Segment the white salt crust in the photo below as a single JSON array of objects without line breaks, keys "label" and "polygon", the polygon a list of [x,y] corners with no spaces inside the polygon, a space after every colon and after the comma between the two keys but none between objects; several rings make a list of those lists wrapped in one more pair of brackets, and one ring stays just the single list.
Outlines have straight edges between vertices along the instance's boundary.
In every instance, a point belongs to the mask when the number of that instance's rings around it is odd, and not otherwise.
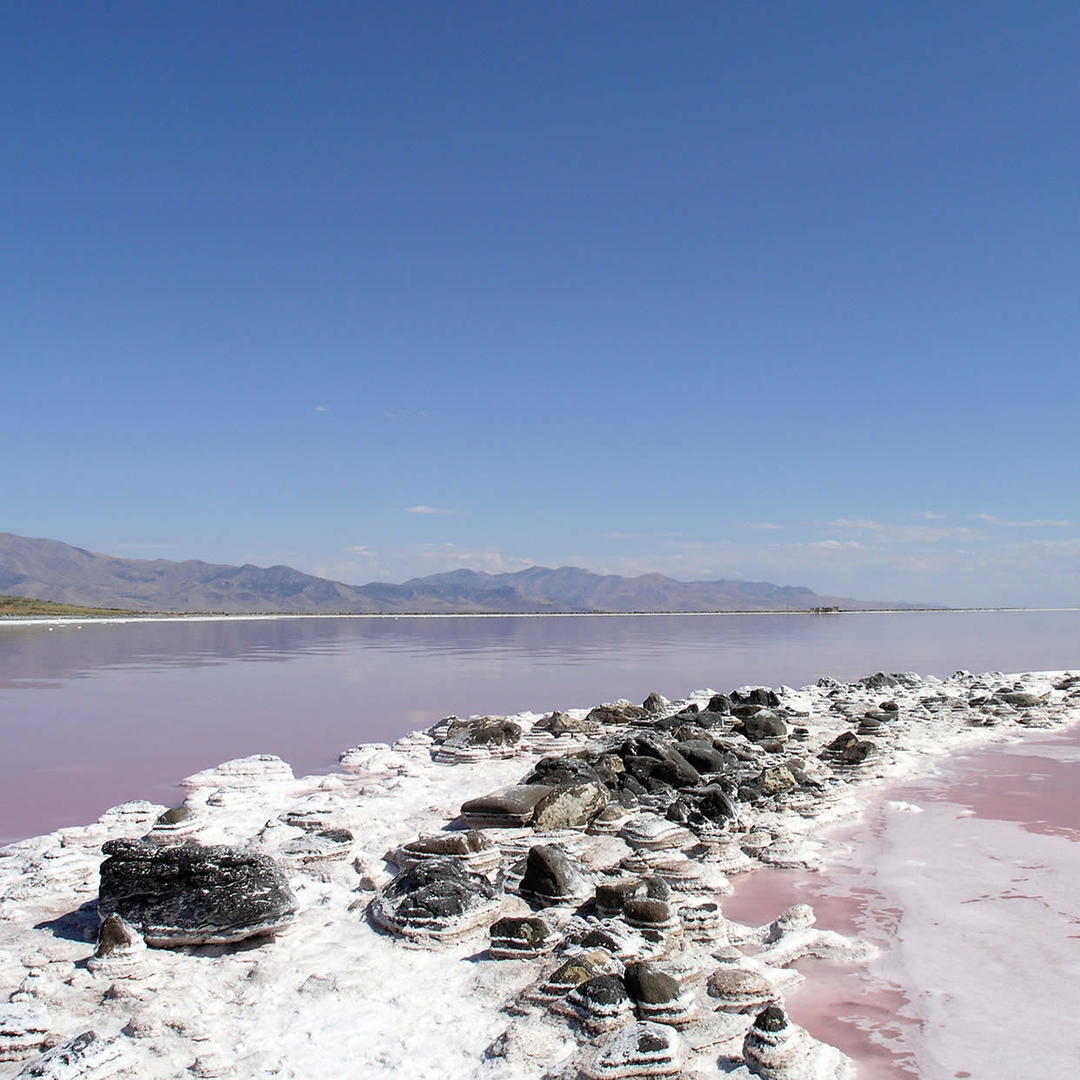
[{"label": "white salt crust", "polygon": [[[28,1047],[0,1065],[0,1078],[36,1068],[34,1075],[171,1080],[185,1076],[388,1079],[392,1077],[530,1080],[552,1077],[675,1075],[691,1078],[747,1072],[740,1056],[752,1015],[712,1012],[717,1003],[697,987],[700,1016],[679,1033],[661,1024],[661,1050],[638,1050],[633,1035],[651,1030],[643,1019],[596,1039],[548,1008],[514,1002],[565,959],[565,954],[525,960],[490,960],[484,926],[437,949],[418,949],[376,929],[365,915],[372,897],[393,875],[382,856],[457,819],[461,802],[519,781],[551,743],[527,737],[539,714],[513,716],[525,734],[517,757],[442,764],[432,761],[431,739],[417,732],[393,745],[348,750],[341,774],[295,778],[286,763],[259,755],[209,769],[183,782],[201,843],[247,844],[282,861],[299,904],[298,917],[280,936],[228,947],[147,950],[113,982],[101,965],[89,970],[99,924],[92,903],[104,840],[145,835],[165,808],[147,803],[123,804],[90,826],[62,830],[0,849],[0,999],[25,1008],[4,1014],[4,1036]],[[874,689],[838,686],[850,709],[830,710],[836,685],[782,691],[782,704],[809,715],[789,722],[810,728],[808,741],[791,740],[784,753],[806,758],[806,774],[827,780],[825,797],[789,809],[740,805],[743,846],[751,867],[770,849],[777,861],[816,865],[825,828],[854,815],[883,784],[923,774],[954,750],[1017,738],[1029,727],[1057,727],[1080,719],[1064,691],[1050,690],[1062,673],[964,675]],[[718,920],[711,938],[705,931],[654,934],[635,958],[659,952],[681,972],[712,972],[729,941],[758,953],[726,958],[767,977],[781,995],[801,978],[783,966],[804,955],[862,959],[868,950],[797,914],[759,929]],[[817,757],[818,750],[886,698],[898,702],[899,714],[872,737],[878,753],[839,779]],[[608,872],[636,853],[622,837],[602,832],[573,834],[575,855],[590,872]],[[920,896],[912,894],[902,947],[916,976],[933,985],[948,957],[919,943]],[[354,836],[349,859],[306,861],[285,857],[299,839],[322,828],[346,829]],[[1050,698],[1039,707],[970,709],[967,700],[1013,684]],[[846,1075],[842,1056],[810,1049],[789,1059],[829,1063],[828,1070],[785,1074],[791,1080]],[[669,901],[670,911],[722,900],[719,895],[678,889]],[[519,830],[489,830],[496,844],[528,850]],[[926,829],[934,815],[902,813],[893,816],[910,828]],[[508,892],[501,914],[529,914],[525,901]],[[97,1037],[81,1044],[85,1062],[62,1047],[90,1029]],[[35,1065],[41,1025],[52,1057]],[[702,690],[677,703],[704,705],[714,691]],[[661,837],[629,829],[640,846]],[[932,712],[918,703],[929,695],[941,699]]]}]

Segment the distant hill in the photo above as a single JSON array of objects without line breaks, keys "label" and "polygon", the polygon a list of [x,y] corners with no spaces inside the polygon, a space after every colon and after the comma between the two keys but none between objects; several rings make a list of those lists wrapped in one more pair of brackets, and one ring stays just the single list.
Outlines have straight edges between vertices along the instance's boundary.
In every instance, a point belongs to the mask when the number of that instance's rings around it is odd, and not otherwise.
[{"label": "distant hill", "polygon": [[172,612],[283,613],[416,613],[738,611],[804,610],[832,606],[863,610],[913,605],[870,602],[820,595],[804,587],[727,580],[683,582],[658,574],[629,577],[596,574],[573,566],[551,569],[536,566],[510,575],[461,570],[412,579],[402,584],[374,583],[356,587],[309,575],[286,566],[222,565],[193,560],[183,561],[126,559],[92,552],[57,541],[0,533],[0,593],[83,607]]}]

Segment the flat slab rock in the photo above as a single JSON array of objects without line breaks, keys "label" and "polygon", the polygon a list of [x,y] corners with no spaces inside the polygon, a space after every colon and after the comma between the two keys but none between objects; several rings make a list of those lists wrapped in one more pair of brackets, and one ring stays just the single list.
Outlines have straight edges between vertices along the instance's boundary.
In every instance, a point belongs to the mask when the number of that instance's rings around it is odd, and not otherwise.
[{"label": "flat slab rock", "polygon": [[281,869],[271,858],[232,847],[188,844],[163,848],[140,840],[113,840],[102,847],[108,857],[101,866],[98,907],[102,920],[116,913],[139,930],[148,945],[159,947],[230,943],[283,930],[296,914],[296,902]]}]

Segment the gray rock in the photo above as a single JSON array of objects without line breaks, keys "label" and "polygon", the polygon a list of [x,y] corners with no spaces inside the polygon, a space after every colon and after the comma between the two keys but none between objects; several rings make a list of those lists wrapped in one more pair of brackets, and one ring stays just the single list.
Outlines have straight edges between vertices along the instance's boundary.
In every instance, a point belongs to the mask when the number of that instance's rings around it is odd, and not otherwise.
[{"label": "gray rock", "polygon": [[498,917],[502,903],[502,891],[482,876],[467,872],[458,861],[450,859],[434,859],[423,862],[400,873],[377,895],[370,908],[371,918],[376,924],[397,935],[422,944],[437,944],[453,941],[481,926],[488,925]]},{"label": "gray rock", "polygon": [[537,783],[511,786],[465,802],[461,808],[461,813],[469,828],[515,828],[527,826],[532,822],[537,804],[553,790],[550,786]]},{"label": "gray rock", "polygon": [[586,825],[609,804],[610,798],[607,788],[598,782],[565,785],[557,788],[548,794],[536,805],[533,822],[534,828],[541,830],[552,830],[582,827]]},{"label": "gray rock", "polygon": [[193,843],[163,848],[145,841],[112,840],[102,847],[107,859],[101,864],[98,909],[103,920],[116,913],[137,928],[149,946],[165,947],[201,944],[223,944],[280,931],[293,919],[297,904],[282,872],[273,859],[226,846],[203,847]]},{"label": "gray rock", "polygon": [[570,857],[561,845],[549,844],[530,847],[519,889],[522,896],[540,906],[548,906],[568,903],[584,897],[589,890],[589,883],[579,866]]}]

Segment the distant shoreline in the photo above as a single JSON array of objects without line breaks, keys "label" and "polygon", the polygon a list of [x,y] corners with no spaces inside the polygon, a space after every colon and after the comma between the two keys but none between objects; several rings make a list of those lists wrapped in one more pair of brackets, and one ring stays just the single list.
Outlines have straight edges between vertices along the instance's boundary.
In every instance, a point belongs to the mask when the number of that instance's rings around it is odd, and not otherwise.
[{"label": "distant shoreline", "polygon": [[500,612],[319,613],[165,613],[129,614],[114,616],[0,616],[0,626],[49,626],[62,625],[193,622],[260,621],[296,619],[490,619],[513,618],[643,618],[679,616],[698,617],[777,616],[804,616],[825,617],[843,615],[927,614],[948,615],[971,613],[1009,613],[1078,612],[1080,607],[964,607],[960,608],[921,608],[843,609],[837,611],[817,612],[808,609],[774,610],[678,611],[637,612]]}]

